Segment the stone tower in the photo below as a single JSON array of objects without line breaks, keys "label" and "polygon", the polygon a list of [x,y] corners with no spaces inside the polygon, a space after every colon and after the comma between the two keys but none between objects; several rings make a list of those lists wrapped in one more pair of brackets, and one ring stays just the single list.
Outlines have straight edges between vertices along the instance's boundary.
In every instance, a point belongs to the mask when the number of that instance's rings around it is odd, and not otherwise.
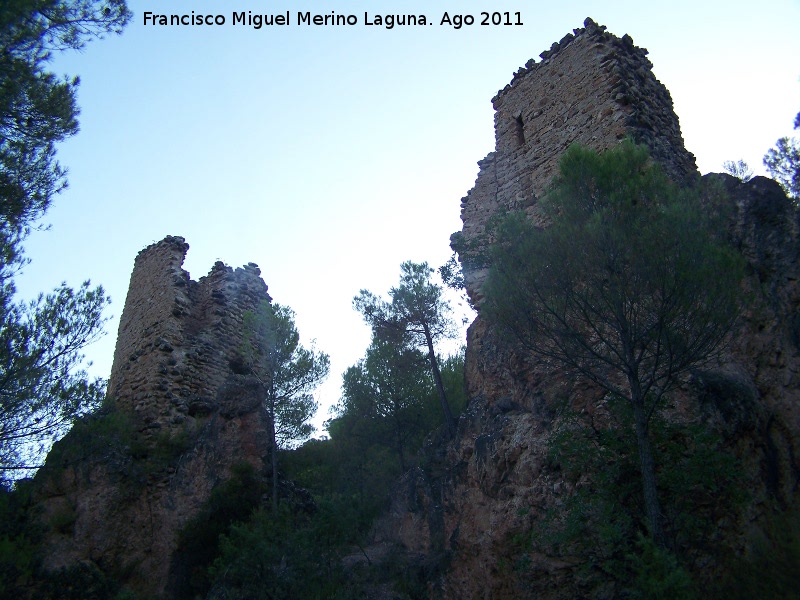
[{"label": "stone tower", "polygon": [[182,237],[170,236],[142,250],[136,258],[120,323],[108,392],[119,408],[135,413],[147,427],[168,429],[185,421],[186,417],[213,410],[215,396],[226,379],[238,371],[238,351],[242,341],[243,316],[246,311],[256,309],[260,302],[271,300],[257,266],[252,263],[235,270],[218,261],[207,275],[195,283],[181,267],[189,247]]},{"label": "stone tower", "polygon": [[[479,163],[480,169],[474,188],[461,200],[463,231],[453,235],[453,247],[459,250],[479,244],[488,220],[500,210],[525,210],[536,219],[538,199],[542,197],[556,172],[559,158],[569,145],[576,142],[598,150],[606,149],[628,136],[638,143],[647,144],[651,154],[674,180],[681,181],[698,175],[694,156],[685,149],[669,91],[654,77],[646,49],[635,47],[630,36],[616,37],[590,19],[586,19],[584,28],[576,29],[540,55],[542,61],[537,63],[532,59],[516,72],[511,82],[493,97],[496,148]],[[469,252],[461,252],[468,291],[474,302],[479,298],[479,288],[486,272],[469,261]]]},{"label": "stone tower", "polygon": [[255,263],[235,270],[218,261],[207,275],[194,282],[182,266],[188,247],[183,238],[170,236],[142,250],[136,258],[120,323],[106,406],[99,415],[58,442],[38,476],[43,522],[52,524],[69,516],[69,527],[49,528],[45,565],[52,570],[64,567],[98,568],[103,573],[126,573],[122,582],[143,597],[169,597],[172,584],[188,576],[176,554],[182,529],[200,512],[216,486],[230,478],[234,466],[246,462],[263,475],[268,467],[269,429],[260,383],[246,375],[239,353],[243,338],[244,313],[271,299]]}]

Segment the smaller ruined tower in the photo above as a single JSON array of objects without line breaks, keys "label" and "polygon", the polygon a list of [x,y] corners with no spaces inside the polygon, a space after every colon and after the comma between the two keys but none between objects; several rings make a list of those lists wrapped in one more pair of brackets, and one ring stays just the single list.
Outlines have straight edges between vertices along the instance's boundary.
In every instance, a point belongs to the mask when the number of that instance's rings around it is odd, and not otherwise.
[{"label": "smaller ruined tower", "polygon": [[141,251],[136,258],[120,323],[108,392],[118,408],[135,413],[145,427],[169,427],[182,423],[185,417],[212,410],[217,392],[227,377],[237,372],[237,354],[242,342],[243,315],[248,310],[255,310],[260,302],[271,300],[257,266],[252,263],[235,270],[218,261],[207,275],[195,283],[181,267],[189,247],[182,237],[169,236]]},{"label": "smaller ruined tower", "polygon": [[215,487],[230,478],[236,464],[248,463],[257,474],[265,475],[269,464],[269,420],[263,408],[262,384],[245,373],[240,356],[245,312],[271,299],[255,263],[235,270],[218,261],[207,275],[194,282],[181,267],[189,246],[182,237],[169,236],[141,251],[136,258],[120,323],[108,394],[109,403],[84,428],[73,431],[57,444],[39,475],[42,515],[45,524],[64,512],[70,514],[71,527],[50,531],[45,546],[45,567],[55,570],[76,565],[90,565],[106,573],[126,572],[123,583],[144,597],[170,597],[170,586],[188,576],[177,553],[181,532],[204,507]]}]

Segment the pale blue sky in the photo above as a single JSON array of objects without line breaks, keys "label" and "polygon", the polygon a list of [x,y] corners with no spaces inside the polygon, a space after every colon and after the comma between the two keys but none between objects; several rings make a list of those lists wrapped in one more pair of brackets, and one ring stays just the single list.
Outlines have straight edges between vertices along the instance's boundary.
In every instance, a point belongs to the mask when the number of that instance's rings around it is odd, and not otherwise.
[{"label": "pale blue sky", "polygon": [[[191,247],[184,268],[196,279],[206,274],[216,259],[235,267],[256,261],[275,301],[294,307],[301,335],[332,355],[332,376],[318,396],[324,407],[317,423],[338,399],[341,372],[363,355],[370,333],[350,303],[361,287],[383,294],[398,279],[400,262],[409,259],[439,265],[449,258],[449,235],[460,228],[459,203],[477,177],[477,162],[494,148],[492,98],[519,67],[591,17],[617,35],[630,34],[637,45],[648,48],[656,76],[671,90],[688,150],[696,155],[701,172],[720,171],[723,160],[743,158],[761,172],[761,157],[779,136],[791,135],[792,120],[800,108],[800,1],[567,2],[519,1],[356,2],[348,0],[128,0],[135,17],[123,35],[90,44],[85,51],[57,56],[54,71],[80,76],[81,133],[59,146],[59,161],[70,170],[70,185],[45,218],[51,229],[33,234],[25,246],[32,261],[18,285],[21,296],[30,297],[65,280],[74,286],[87,278],[104,286],[113,300],[107,337],[89,350],[95,375],[107,376],[134,258],[141,248],[170,234],[184,236]],[[398,13],[425,14],[436,23],[426,27],[265,27],[259,30],[230,24],[232,10],[267,13],[307,11],[356,15]],[[443,12],[478,15],[488,8],[522,14],[522,27],[467,27],[457,30],[438,24]],[[192,13],[224,14],[229,24],[219,27],[144,27],[143,12]]]}]

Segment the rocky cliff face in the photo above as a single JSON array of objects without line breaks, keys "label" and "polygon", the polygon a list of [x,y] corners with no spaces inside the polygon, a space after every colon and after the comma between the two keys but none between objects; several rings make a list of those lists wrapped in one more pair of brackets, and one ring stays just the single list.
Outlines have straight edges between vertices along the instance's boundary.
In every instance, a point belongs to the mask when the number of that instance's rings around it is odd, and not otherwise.
[{"label": "rocky cliff face", "polygon": [[80,564],[93,566],[124,581],[146,597],[161,597],[177,569],[171,562],[181,529],[197,514],[216,485],[230,477],[232,467],[245,461],[262,473],[268,463],[268,424],[261,403],[264,394],[256,381],[244,375],[237,349],[241,347],[243,314],[271,298],[255,264],[234,270],[218,261],[207,276],[194,282],[181,267],[188,247],[183,238],[169,236],[138,254],[120,324],[106,407],[99,416],[77,427],[55,447],[37,478],[44,522],[52,529],[47,541],[47,567],[54,569]]},{"label": "rocky cliff face", "polygon": [[[800,220],[797,208],[775,183],[760,176],[745,184],[727,175],[708,175],[700,183],[692,154],[685,150],[668,91],[653,77],[645,50],[635,47],[630,37],[616,38],[590,20],[542,55],[542,63],[529,62],[494,99],[496,149],[482,161],[475,186],[462,201],[463,230],[453,236],[453,247],[460,252],[470,296],[479,308],[485,271],[478,258],[488,220],[502,209],[522,209],[538,220],[537,203],[549,183],[563,149],[575,141],[602,151],[627,135],[644,144],[675,180],[725,188],[731,218],[729,235],[747,259],[750,302],[723,361],[685,380],[666,417],[676,424],[697,425],[720,434],[725,451],[736,458],[749,499],[733,513],[706,512],[715,523],[712,544],[733,556],[746,554],[750,537],[762,526],[764,514],[785,509],[797,501],[800,478],[800,311],[798,259]],[[546,529],[545,516],[564,504],[593,474],[568,477],[548,456],[557,435],[567,427],[567,414],[589,427],[600,428],[609,416],[603,393],[586,382],[544,365],[501,340],[480,313],[468,332],[466,383],[471,404],[460,420],[457,438],[434,452],[429,467],[408,473],[395,492],[391,511],[379,528],[379,537],[396,541],[425,564],[439,564],[439,577],[431,583],[431,595],[449,598],[545,598],[614,597],[616,589],[601,576],[589,583],[579,557],[524,549],[520,540]],[[697,551],[694,559],[709,581],[722,574],[711,552]]]}]

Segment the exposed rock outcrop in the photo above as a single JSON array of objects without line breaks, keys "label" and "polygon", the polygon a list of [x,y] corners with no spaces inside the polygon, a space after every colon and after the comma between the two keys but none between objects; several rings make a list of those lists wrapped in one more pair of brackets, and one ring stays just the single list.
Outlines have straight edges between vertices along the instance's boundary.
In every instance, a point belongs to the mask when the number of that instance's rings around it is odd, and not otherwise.
[{"label": "exposed rock outcrop", "polygon": [[[650,147],[651,154],[674,180],[724,190],[730,215],[729,237],[747,260],[749,303],[723,360],[688,377],[674,396],[667,418],[679,424],[700,425],[719,434],[726,452],[736,457],[749,497],[732,512],[713,514],[713,546],[736,556],[746,552],[748,536],[762,527],[764,515],[797,504],[800,481],[800,220],[797,208],[772,181],[758,177],[745,184],[727,175],[698,176],[693,156],[684,147],[668,90],[653,77],[646,51],[587,19],[584,24],[516,73],[511,83],[494,97],[496,148],[482,162],[475,186],[462,201],[463,230],[452,237],[464,267],[468,294],[479,308],[486,267],[479,260],[489,222],[498,211],[522,209],[545,226],[538,208],[563,151],[574,141],[602,151],[627,136]],[[199,512],[216,485],[230,477],[233,466],[244,460],[261,473],[267,468],[268,431],[259,384],[247,376],[239,352],[244,312],[270,297],[255,264],[233,270],[218,262],[207,276],[193,282],[182,268],[188,245],[179,237],[168,237],[142,251],[137,258],[121,322],[109,388],[109,406],[56,445],[36,483],[43,520],[48,526],[47,567],[93,564],[148,597],[164,597],[184,566],[171,564],[183,528]],[[431,597],[491,599],[613,597],[619,590],[600,573],[587,577],[579,556],[522,547],[521,539],[543,528],[546,513],[563,506],[593,474],[567,477],[549,454],[570,413],[590,428],[604,428],[610,413],[604,394],[594,386],[519,351],[498,334],[480,314],[468,330],[466,381],[470,404],[459,420],[457,436],[447,442],[431,438],[424,462],[397,482],[390,509],[374,530],[383,556],[392,542],[423,570]],[[692,555],[709,581],[723,569],[713,554],[700,548]]]}]

